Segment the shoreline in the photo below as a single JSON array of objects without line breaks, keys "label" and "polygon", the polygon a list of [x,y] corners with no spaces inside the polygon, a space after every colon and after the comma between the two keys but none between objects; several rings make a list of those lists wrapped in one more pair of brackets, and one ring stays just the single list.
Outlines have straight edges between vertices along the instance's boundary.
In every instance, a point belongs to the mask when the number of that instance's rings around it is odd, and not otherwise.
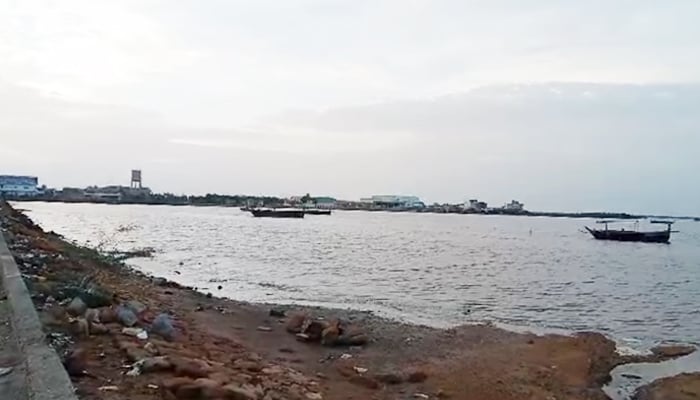
[{"label": "shoreline", "polygon": [[[636,362],[669,360],[682,354],[670,352],[641,356],[624,356],[617,353],[615,342],[599,333],[575,333],[568,335],[517,333],[488,324],[465,325],[447,329],[397,322],[366,311],[251,303],[213,297],[161,278],[150,277],[121,263],[113,263],[93,250],[68,243],[57,235],[44,232],[23,214],[3,205],[1,215],[9,244],[21,268],[50,337],[68,338],[75,343],[59,350],[70,372],[76,349],[90,374],[99,377],[73,376],[80,397],[102,396],[110,386],[117,386],[118,390],[109,389],[111,399],[141,399],[164,398],[180,393],[167,388],[174,375],[170,369],[136,376],[123,375],[124,358],[134,363],[143,344],[121,334],[121,324],[105,323],[106,333],[86,335],[72,330],[75,324],[66,322],[59,295],[50,287],[73,283],[77,276],[90,276],[95,286],[112,294],[107,309],[132,300],[146,306],[137,324],[148,327],[161,312],[173,314],[177,338],[173,341],[152,340],[166,357],[203,361],[212,372],[207,372],[208,384],[221,388],[229,384],[257,394],[253,398],[271,398],[343,399],[388,398],[521,399],[563,398],[572,399],[606,399],[603,388],[615,366]],[[351,329],[357,329],[368,338],[362,346],[324,346],[314,341],[306,343],[286,331],[294,310],[300,309],[313,316],[313,321],[325,324],[337,318]]]},{"label": "shoreline", "polygon": [[[463,210],[455,206],[428,206],[423,209],[388,209],[366,208],[334,208],[330,211],[352,211],[375,212],[433,214],[468,215],[502,216],[537,217],[583,219],[608,219],[631,220],[659,218],[660,219],[672,219],[698,221],[700,218],[691,216],[665,216],[650,214],[633,214],[622,212],[566,212],[544,211],[509,211],[500,209],[480,212],[476,211]],[[6,200],[16,202],[34,202],[80,204],[130,205],[162,206],[185,207],[206,207],[239,208],[245,204],[194,203],[157,202],[141,201],[123,201],[117,202],[86,200],[73,200],[46,198],[28,198],[18,197]]]}]

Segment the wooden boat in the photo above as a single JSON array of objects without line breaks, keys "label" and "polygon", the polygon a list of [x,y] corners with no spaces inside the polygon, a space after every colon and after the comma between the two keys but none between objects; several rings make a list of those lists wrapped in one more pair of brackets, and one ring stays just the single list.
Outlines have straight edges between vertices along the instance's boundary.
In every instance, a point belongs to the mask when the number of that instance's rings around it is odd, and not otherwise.
[{"label": "wooden boat", "polygon": [[331,215],[331,210],[311,209],[303,209],[304,213],[310,215]]},{"label": "wooden boat", "polygon": [[598,221],[597,223],[606,225],[604,229],[593,229],[585,227],[592,235],[596,240],[607,240],[631,242],[662,243],[670,243],[671,226],[674,221],[652,221],[652,223],[659,224],[667,224],[667,230],[655,231],[643,231],[619,229],[609,229],[607,224],[617,222],[615,221]]},{"label": "wooden boat", "polygon": [[301,210],[286,210],[264,209],[250,209],[250,211],[254,217],[259,217],[282,218],[303,218],[305,213]]}]

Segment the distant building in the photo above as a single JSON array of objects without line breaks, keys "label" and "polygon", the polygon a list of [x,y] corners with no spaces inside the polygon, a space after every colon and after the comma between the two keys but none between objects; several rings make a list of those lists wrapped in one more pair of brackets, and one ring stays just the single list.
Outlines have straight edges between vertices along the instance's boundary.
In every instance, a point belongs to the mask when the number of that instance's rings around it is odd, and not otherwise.
[{"label": "distant building", "polygon": [[372,206],[380,208],[424,208],[425,204],[418,197],[414,196],[390,195],[375,195],[367,199],[361,199],[362,202],[371,203]]},{"label": "distant building", "polygon": [[465,210],[479,212],[484,212],[488,209],[488,205],[486,202],[480,201],[477,199],[471,199],[467,201],[469,202],[465,202],[464,207]]},{"label": "distant building", "polygon": [[315,207],[322,209],[331,209],[336,208],[337,204],[337,200],[335,198],[331,197],[322,196],[320,197],[316,197],[312,198],[312,202],[314,203]]},{"label": "distant building", "polygon": [[38,187],[38,177],[30,176],[0,175],[0,196],[22,197],[35,196],[42,194]]},{"label": "distant building", "polygon": [[524,210],[524,204],[515,200],[512,200],[512,201],[504,206],[503,209],[507,211],[514,212],[520,212]]}]

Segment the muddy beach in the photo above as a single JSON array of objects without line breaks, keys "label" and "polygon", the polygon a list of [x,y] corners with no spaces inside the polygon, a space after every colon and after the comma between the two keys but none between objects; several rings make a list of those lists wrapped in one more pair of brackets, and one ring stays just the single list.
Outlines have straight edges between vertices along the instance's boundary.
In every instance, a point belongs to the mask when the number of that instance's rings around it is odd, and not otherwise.
[{"label": "muddy beach", "polygon": [[[49,341],[62,358],[81,399],[455,399],[607,399],[602,389],[614,367],[628,362],[661,361],[689,353],[693,348],[666,349],[646,357],[618,355],[614,342],[600,334],[589,332],[569,336],[514,333],[489,325],[468,325],[446,330],[398,323],[363,312],[316,308],[251,304],[218,298],[157,277],[148,277],[113,258],[69,243],[56,234],[44,232],[21,213],[4,204],[0,213],[4,236],[30,290]],[[684,399],[674,384],[659,382],[641,390],[639,399]],[[681,377],[684,386],[696,387],[698,376]]]}]

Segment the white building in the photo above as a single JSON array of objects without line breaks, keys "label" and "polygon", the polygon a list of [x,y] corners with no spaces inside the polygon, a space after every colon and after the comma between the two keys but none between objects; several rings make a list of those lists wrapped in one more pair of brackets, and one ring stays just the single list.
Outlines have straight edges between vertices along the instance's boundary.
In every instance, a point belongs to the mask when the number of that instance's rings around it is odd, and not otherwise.
[{"label": "white building", "polygon": [[512,200],[512,201],[504,206],[504,209],[508,211],[523,211],[524,209],[524,204],[515,200]]},{"label": "white building", "polygon": [[4,195],[7,196],[18,196],[22,197],[39,195],[41,192],[38,188],[38,177],[30,176],[0,175],[0,196]]}]

